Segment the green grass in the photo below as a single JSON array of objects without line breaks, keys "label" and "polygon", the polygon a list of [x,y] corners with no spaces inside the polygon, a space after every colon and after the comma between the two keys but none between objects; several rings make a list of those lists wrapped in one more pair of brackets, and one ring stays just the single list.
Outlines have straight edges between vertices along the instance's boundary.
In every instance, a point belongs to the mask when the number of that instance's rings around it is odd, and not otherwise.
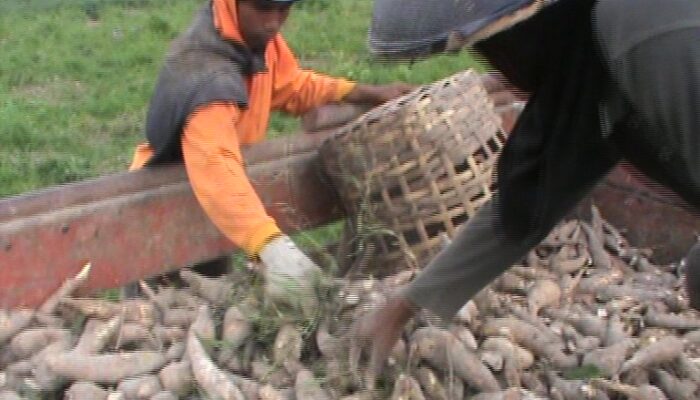
[{"label": "green grass", "polygon": [[603,377],[603,373],[597,366],[590,364],[584,364],[582,366],[564,371],[563,375],[564,379],[573,380],[588,380]]},{"label": "green grass", "polygon": [[[147,106],[162,59],[170,41],[188,25],[194,12],[204,3],[200,0],[0,0],[0,151],[0,197],[124,170],[129,164],[134,146],[141,141]],[[424,83],[439,79],[475,64],[468,54],[440,57],[414,64],[381,64],[370,61],[366,47],[366,35],[371,13],[371,0],[344,1],[306,0],[292,14],[285,29],[287,39],[304,67],[369,83],[400,81]],[[296,119],[275,115],[268,130],[271,137],[296,131],[299,125]],[[96,13],[99,17],[98,23],[90,23],[87,15]]]}]

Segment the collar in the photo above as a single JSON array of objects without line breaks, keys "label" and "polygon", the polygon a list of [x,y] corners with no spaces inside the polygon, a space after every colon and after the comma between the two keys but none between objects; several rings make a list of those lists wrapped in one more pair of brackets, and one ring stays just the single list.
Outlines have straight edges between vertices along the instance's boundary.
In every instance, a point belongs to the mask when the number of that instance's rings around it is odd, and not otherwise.
[{"label": "collar", "polygon": [[246,45],[239,27],[238,22],[237,7],[231,7],[231,2],[227,0],[212,0],[213,19],[214,25],[220,36],[224,39],[232,42],[239,46],[241,50],[248,54],[249,64],[244,66],[244,72],[246,75],[266,71],[265,52],[252,52]]},{"label": "collar", "polygon": [[217,30],[224,39],[230,40],[241,44],[245,44],[244,40],[238,25],[237,7],[230,7],[230,2],[226,0],[213,0],[213,5],[214,23]]}]

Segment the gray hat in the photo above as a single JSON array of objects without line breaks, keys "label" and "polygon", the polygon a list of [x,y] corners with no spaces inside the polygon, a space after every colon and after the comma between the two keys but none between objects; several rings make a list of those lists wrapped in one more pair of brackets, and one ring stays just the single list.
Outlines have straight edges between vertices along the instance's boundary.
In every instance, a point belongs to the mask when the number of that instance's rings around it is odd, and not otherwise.
[{"label": "gray hat", "polygon": [[416,58],[423,57],[439,52],[455,50],[482,40],[515,24],[533,15],[546,3],[551,1],[537,0],[375,0],[371,27],[369,33],[369,45],[372,55],[382,58]]}]

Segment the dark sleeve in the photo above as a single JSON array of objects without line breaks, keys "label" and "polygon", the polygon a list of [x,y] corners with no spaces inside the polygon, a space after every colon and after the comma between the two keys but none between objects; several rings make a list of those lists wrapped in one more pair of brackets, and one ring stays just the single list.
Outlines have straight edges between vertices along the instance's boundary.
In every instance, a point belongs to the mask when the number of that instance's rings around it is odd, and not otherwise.
[{"label": "dark sleeve", "polygon": [[449,246],[436,256],[411,284],[404,289],[403,294],[414,304],[428,309],[448,322],[466,302],[512,265],[526,255],[530,249],[539,243],[544,235],[539,236],[533,230],[526,238],[513,242],[499,233],[498,224],[500,220],[498,213],[498,199],[496,197],[483,205],[478,211],[458,232]]}]

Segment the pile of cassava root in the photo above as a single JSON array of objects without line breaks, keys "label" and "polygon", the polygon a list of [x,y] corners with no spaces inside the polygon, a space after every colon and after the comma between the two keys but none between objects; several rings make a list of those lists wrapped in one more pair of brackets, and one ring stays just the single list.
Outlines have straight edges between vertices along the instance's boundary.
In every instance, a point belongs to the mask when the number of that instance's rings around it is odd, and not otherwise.
[{"label": "pile of cassava root", "polygon": [[414,277],[409,270],[386,278],[349,281],[327,278],[319,291],[322,302],[315,317],[303,320],[288,311],[265,302],[257,274],[243,268],[221,278],[206,278],[186,269],[180,272],[181,284],[168,286],[141,283],[142,297],[115,301],[102,298],[75,298],[73,293],[89,275],[89,265],[36,310],[0,310],[0,400],[43,398],[92,399],[286,399],[309,400],[332,399],[458,399],[566,399],[663,399],[688,400],[700,398],[700,314],[688,308],[678,265],[652,265],[647,251],[630,247],[618,230],[602,219],[594,207],[591,221],[572,220],[562,223],[520,264],[514,266],[463,307],[453,321],[447,324],[422,311],[407,327],[371,392],[363,373],[348,354],[350,324],[386,300],[391,291]]}]

